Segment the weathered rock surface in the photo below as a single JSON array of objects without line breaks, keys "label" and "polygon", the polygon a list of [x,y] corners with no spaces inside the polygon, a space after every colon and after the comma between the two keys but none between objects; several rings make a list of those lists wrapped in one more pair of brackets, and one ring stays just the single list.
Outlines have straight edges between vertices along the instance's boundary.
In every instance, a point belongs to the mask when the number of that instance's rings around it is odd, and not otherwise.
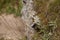
[{"label": "weathered rock surface", "polygon": [[25,22],[27,26],[26,29],[26,34],[28,38],[27,39],[27,40],[31,40],[31,37],[34,33],[34,29],[32,27],[35,23],[39,22],[39,19],[36,15],[36,13],[33,8],[33,0],[23,0],[23,7],[21,13],[22,11],[22,18]]}]

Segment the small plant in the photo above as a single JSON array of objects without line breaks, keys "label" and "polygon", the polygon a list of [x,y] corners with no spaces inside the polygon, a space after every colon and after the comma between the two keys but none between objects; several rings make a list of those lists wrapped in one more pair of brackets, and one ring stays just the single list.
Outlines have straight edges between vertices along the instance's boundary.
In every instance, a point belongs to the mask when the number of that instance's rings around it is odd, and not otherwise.
[{"label": "small plant", "polygon": [[27,37],[25,36],[21,39],[17,39],[20,40],[27,40]]}]

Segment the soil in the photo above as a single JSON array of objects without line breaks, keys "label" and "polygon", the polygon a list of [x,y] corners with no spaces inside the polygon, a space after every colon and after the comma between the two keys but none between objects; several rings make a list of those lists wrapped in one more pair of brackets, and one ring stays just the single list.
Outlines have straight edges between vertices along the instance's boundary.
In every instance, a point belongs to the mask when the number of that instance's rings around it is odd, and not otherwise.
[{"label": "soil", "polygon": [[13,14],[9,15],[2,14],[0,17],[0,33],[1,37],[0,35],[1,38],[2,36],[6,38],[11,38],[15,40],[17,40],[17,38],[21,38],[20,39],[24,36],[25,28],[25,24],[24,24],[22,19],[19,17],[14,17],[14,15]]}]

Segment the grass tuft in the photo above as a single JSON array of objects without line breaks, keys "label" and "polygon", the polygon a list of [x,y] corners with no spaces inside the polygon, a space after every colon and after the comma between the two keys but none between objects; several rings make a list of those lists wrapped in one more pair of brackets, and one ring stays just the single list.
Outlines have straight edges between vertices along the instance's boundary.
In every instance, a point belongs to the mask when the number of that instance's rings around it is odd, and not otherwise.
[{"label": "grass tuft", "polygon": [[0,0],[0,14],[4,13],[9,14],[14,14],[16,16],[21,16],[22,3],[22,0]]}]

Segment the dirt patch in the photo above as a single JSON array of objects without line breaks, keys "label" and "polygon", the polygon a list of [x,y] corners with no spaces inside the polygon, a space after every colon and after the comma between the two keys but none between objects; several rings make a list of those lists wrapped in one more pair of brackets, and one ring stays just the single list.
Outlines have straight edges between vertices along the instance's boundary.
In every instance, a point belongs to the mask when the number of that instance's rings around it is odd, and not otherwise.
[{"label": "dirt patch", "polygon": [[6,15],[4,14],[0,16],[0,33],[1,37],[0,35],[1,38],[2,36],[6,38],[11,38],[15,40],[17,40],[17,38],[22,38],[24,36],[25,28],[25,24],[24,24],[22,19],[19,17],[14,17],[14,15],[13,14],[9,15]]}]

